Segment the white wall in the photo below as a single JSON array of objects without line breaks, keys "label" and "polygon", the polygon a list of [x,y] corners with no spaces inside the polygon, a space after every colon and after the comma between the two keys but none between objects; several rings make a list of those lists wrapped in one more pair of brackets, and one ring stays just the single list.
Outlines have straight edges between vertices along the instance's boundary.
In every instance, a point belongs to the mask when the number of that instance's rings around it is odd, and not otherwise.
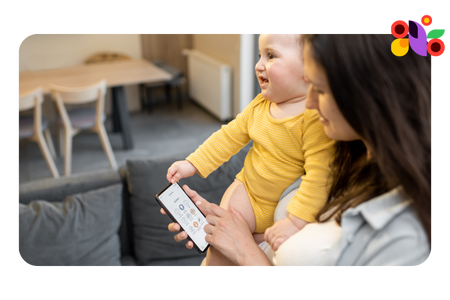
[{"label": "white wall", "polygon": [[241,34],[240,41],[241,39],[240,56],[240,88],[239,95],[240,111],[242,111],[254,98],[256,96],[254,92],[255,88],[256,77],[255,70],[255,34]]},{"label": "white wall", "polygon": [[240,112],[239,95],[239,91],[240,83],[239,85],[240,55],[240,49],[241,45],[240,36],[240,31],[192,31],[192,44],[193,48],[201,51],[230,65],[232,69],[232,78],[233,86],[232,101],[233,105],[232,109],[232,113],[235,117]]},{"label": "white wall", "polygon": [[193,48],[201,51],[211,56],[221,60],[231,65],[233,74],[233,95],[232,93],[233,101],[232,113],[235,117],[244,107],[248,105],[255,96],[254,90],[255,80],[255,46],[256,48],[254,34],[193,34]]},{"label": "white wall", "polygon": [[[135,59],[142,58],[142,51],[140,35],[136,34],[75,34],[40,34],[27,37],[22,43],[19,50],[19,71],[36,71],[50,69],[68,67],[83,64],[85,59],[96,52],[111,51],[125,53]],[[140,109],[140,103],[137,86],[125,86],[129,111],[135,111]],[[111,110],[110,93],[108,93],[105,107],[108,114]]]}]

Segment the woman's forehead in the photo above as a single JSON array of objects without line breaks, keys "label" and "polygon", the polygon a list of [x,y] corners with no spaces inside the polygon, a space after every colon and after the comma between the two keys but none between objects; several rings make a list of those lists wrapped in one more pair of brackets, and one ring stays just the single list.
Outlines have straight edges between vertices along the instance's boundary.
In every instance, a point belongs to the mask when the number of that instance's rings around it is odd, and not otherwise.
[{"label": "woman's forehead", "polygon": [[314,58],[313,51],[311,46],[307,41],[303,47],[304,70],[304,73],[307,80],[317,86],[326,86],[328,82],[325,69],[319,64],[318,64]]}]

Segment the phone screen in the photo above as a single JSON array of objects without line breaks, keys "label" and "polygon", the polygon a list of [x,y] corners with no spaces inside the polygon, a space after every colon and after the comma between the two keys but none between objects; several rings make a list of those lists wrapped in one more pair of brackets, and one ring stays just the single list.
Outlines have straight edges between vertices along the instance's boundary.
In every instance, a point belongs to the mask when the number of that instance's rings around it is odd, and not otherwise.
[{"label": "phone screen", "polygon": [[174,183],[169,186],[161,193],[156,197],[161,201],[164,206],[163,208],[169,211],[172,216],[181,226],[201,252],[204,252],[208,245],[205,239],[206,234],[203,228],[207,223],[206,219],[204,215],[187,195],[178,183]]}]

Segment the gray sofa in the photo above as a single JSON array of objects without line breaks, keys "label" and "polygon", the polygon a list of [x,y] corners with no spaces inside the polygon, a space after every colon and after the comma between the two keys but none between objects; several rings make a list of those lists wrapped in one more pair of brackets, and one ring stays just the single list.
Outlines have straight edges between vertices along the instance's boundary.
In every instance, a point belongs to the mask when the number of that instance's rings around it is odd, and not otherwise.
[{"label": "gray sofa", "polygon": [[[59,178],[40,180],[20,185],[19,194],[19,250],[23,260],[32,265],[70,265],[177,266],[200,265],[204,255],[185,248],[184,243],[175,242],[172,233],[167,230],[167,225],[171,222],[168,216],[160,214],[160,208],[153,196],[168,184],[166,178],[167,169],[174,161],[186,158],[184,154],[174,157],[169,157],[164,159],[130,160],[117,171],[102,171]],[[247,152],[251,145],[248,145],[204,180],[198,175],[181,180],[179,184],[186,184],[212,202],[219,203],[223,194],[242,167]]]}]

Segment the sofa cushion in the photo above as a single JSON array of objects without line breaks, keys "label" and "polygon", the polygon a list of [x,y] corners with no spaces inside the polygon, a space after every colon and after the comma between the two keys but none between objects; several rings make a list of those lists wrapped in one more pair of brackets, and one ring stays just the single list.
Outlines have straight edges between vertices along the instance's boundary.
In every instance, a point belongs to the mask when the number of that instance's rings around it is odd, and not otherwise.
[{"label": "sofa cushion", "polygon": [[[171,221],[169,217],[160,213],[160,207],[154,196],[168,184],[166,177],[167,171],[173,162],[183,159],[187,156],[181,156],[162,160],[131,160],[127,161],[128,172],[127,177],[131,208],[131,217],[133,226],[134,252],[138,265],[157,265],[159,260],[162,264],[166,264],[168,260],[173,260],[174,266],[178,263],[176,259],[196,256],[200,259],[186,260],[182,261],[197,264],[205,254],[198,254],[195,250],[185,248],[185,242],[178,243],[173,239],[174,234],[168,231],[167,226]],[[195,190],[208,201],[219,204],[222,196],[228,187],[234,180],[236,175],[242,168],[245,157],[251,145],[242,150],[205,179],[197,175],[180,180],[181,185],[187,184],[191,189]]]},{"label": "sofa cushion", "polygon": [[84,193],[96,189],[109,186],[114,184],[121,183],[121,178],[118,172],[109,169],[107,170],[101,170],[94,172],[75,174],[68,176],[57,178],[51,178],[33,181],[28,183],[21,184],[19,187],[19,202],[25,204],[37,199],[44,199],[48,201],[60,201],[66,197],[66,196],[78,193]]},{"label": "sofa cushion", "polygon": [[32,265],[97,265],[120,265],[120,247],[119,238],[117,233],[121,222],[122,200],[122,184],[116,184],[111,186],[81,194],[72,195],[59,202],[51,202],[43,200],[32,201],[27,205],[19,203],[19,250],[22,257],[26,262]]}]

